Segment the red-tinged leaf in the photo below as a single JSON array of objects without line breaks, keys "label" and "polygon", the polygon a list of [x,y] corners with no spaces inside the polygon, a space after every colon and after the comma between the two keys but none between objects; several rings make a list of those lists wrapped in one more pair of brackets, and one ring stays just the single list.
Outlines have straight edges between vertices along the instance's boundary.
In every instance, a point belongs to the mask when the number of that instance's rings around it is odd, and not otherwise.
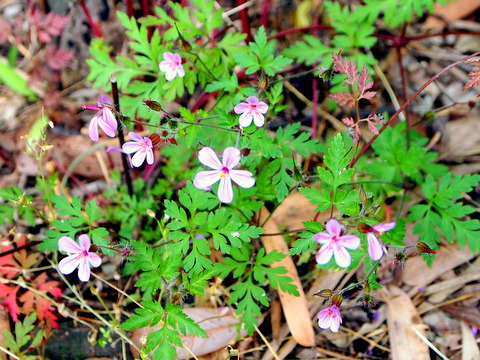
[{"label": "red-tinged leaf", "polygon": [[70,51],[62,49],[58,49],[53,46],[48,46],[46,50],[46,54],[45,55],[47,59],[47,63],[50,68],[54,70],[59,70],[67,66],[73,58],[74,54]]},{"label": "red-tinged leaf", "polygon": [[361,95],[360,98],[366,99],[370,99],[374,97],[377,93],[376,91],[369,91],[371,92],[366,92]]},{"label": "red-tinged leaf", "polygon": [[366,90],[368,90],[373,87],[374,83],[373,81],[368,81],[370,77],[370,76],[366,67],[367,66],[363,66],[362,71],[359,77],[358,84],[358,88],[359,92],[363,95]]},{"label": "red-tinged leaf", "polygon": [[17,303],[17,293],[19,289],[19,285],[18,287],[13,288],[8,294],[6,298],[3,302],[3,305],[7,307],[9,311],[9,313],[15,323],[18,321],[18,316],[20,313],[20,309]]},{"label": "red-tinged leaf", "polygon": [[64,28],[67,23],[68,25],[69,19],[70,21],[70,16],[65,16],[58,14],[54,12],[49,12],[45,17],[43,26],[45,30],[53,36],[59,36]]},{"label": "red-tinged leaf", "polygon": [[337,93],[328,95],[337,103],[341,106],[345,105],[349,108],[353,108],[356,104],[356,100],[351,93],[347,92],[341,92]]},{"label": "red-tinged leaf", "polygon": [[349,126],[353,126],[355,123],[354,119],[351,117],[344,117],[343,119],[342,117],[342,121],[345,125]]},{"label": "red-tinged leaf", "polygon": [[334,70],[340,73],[347,75],[347,77],[345,81],[344,86],[349,86],[347,85],[353,86],[359,78],[358,71],[356,65],[353,61],[349,61],[340,54],[342,53],[332,53],[333,62]]},{"label": "red-tinged leaf", "polygon": [[[12,253],[4,256],[0,257],[0,274],[4,275],[7,279],[11,279],[17,276],[21,270],[20,266],[18,264],[14,259]],[[3,252],[14,249],[13,247],[9,242],[5,245],[1,245],[1,251]],[[6,240],[5,238],[2,240]]]},{"label": "red-tinged leaf", "polygon": [[34,303],[35,297],[33,292],[32,291],[28,291],[26,292],[20,296],[19,301],[23,303],[22,308],[25,314],[29,314],[34,311],[33,310]]},{"label": "red-tinged leaf", "polygon": [[[26,249],[21,250],[14,253],[14,257],[21,266],[22,269],[28,269],[32,267],[36,264],[37,264],[40,256],[40,253],[36,252],[33,252],[29,254],[28,253]],[[26,244],[27,243],[27,239],[25,235],[22,235],[16,242],[17,246],[20,247]]]},{"label": "red-tinged leaf", "polygon": [[62,296],[63,290],[59,287],[60,283],[61,282],[53,280],[51,281],[46,281],[47,279],[47,274],[45,273],[41,273],[32,283],[38,286],[36,287],[40,290],[46,291],[56,298],[58,298]]},{"label": "red-tinged leaf", "polygon": [[6,297],[12,290],[13,288],[7,285],[0,282],[0,298]]},{"label": "red-tinged leaf", "polygon": [[474,70],[476,71],[471,71],[469,74],[470,79],[464,87],[464,90],[466,90],[476,85],[480,85],[480,70]]}]

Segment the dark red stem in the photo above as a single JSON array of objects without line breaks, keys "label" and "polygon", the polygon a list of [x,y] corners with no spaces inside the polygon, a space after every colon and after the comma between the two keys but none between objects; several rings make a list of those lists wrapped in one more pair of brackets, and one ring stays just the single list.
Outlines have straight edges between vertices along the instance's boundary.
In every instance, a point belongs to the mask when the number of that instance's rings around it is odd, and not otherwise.
[{"label": "dark red stem", "polygon": [[98,25],[94,22],[89,10],[88,9],[84,1],[85,0],[79,0],[79,3],[82,10],[86,18],[88,23],[92,30],[95,37],[98,38],[102,38],[103,34],[101,30]]},{"label": "dark red stem", "polygon": [[[253,41],[253,37],[252,37],[249,18],[248,14],[248,10],[249,9],[245,8],[241,10],[240,10],[239,14],[242,25],[242,32],[247,35],[246,42],[248,43],[252,41]],[[245,0],[237,0],[237,6],[242,6],[245,2]]]}]

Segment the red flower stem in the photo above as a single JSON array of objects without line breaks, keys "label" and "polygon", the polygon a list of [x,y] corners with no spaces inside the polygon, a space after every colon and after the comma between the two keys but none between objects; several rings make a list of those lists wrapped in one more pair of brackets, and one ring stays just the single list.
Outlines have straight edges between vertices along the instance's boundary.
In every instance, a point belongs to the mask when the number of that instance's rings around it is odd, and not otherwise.
[{"label": "red flower stem", "polygon": [[89,10],[88,9],[84,1],[85,0],[79,0],[79,3],[82,10],[86,18],[88,23],[92,30],[95,37],[99,38],[103,38],[103,34],[101,30],[98,25],[94,22]]},{"label": "red flower stem", "polygon": [[[132,179],[130,173],[129,161],[127,157],[128,155],[122,152],[122,160],[124,171],[124,176],[127,186],[128,191],[130,196],[133,196],[134,191],[133,190],[133,186]],[[119,114],[121,114],[120,110],[119,101],[118,87],[117,85],[116,78],[112,77],[111,76],[110,80],[112,87],[112,96],[114,104],[115,111]],[[118,128],[118,136],[121,149],[125,141],[123,131],[123,125],[120,120],[116,117]]]},{"label": "red flower stem", "polygon": [[[239,13],[241,22],[242,24],[242,32],[247,35],[246,40],[247,44],[248,43],[254,40],[253,39],[251,32],[250,23],[248,15],[248,10],[247,8],[243,8]],[[245,0],[237,0],[237,6],[242,6],[245,2]]]},{"label": "red flower stem", "polygon": [[480,55],[480,51],[478,51],[473,54],[465,57],[449,65],[436,74],[431,78],[414,93],[397,111],[393,114],[385,125],[379,130],[379,134],[372,137],[368,143],[364,145],[364,146],[358,155],[353,159],[349,165],[349,167],[353,167],[359,159],[368,149],[371,145],[382,132],[389,126],[390,126],[397,117],[422,91],[438,78],[452,68],[476,56]]}]

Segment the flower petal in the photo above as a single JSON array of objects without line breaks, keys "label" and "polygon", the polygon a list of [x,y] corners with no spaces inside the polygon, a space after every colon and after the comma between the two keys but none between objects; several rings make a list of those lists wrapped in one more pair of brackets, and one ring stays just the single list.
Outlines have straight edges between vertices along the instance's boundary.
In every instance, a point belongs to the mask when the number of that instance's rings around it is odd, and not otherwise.
[{"label": "flower petal", "polygon": [[117,128],[117,123],[113,114],[109,108],[104,108],[103,115],[103,117],[99,120],[98,124],[103,131],[104,131],[107,136],[111,137],[115,137],[115,131]]},{"label": "flower petal", "polygon": [[317,233],[312,236],[312,239],[317,242],[321,244],[325,244],[331,242],[332,240],[332,235],[325,233]]},{"label": "flower petal", "polygon": [[153,165],[154,159],[154,154],[152,150],[153,149],[147,149],[146,152],[146,158],[147,164],[151,165],[152,163]]},{"label": "flower petal", "polygon": [[135,167],[140,167],[143,163],[145,161],[146,153],[145,151],[138,150],[132,158],[132,165]]},{"label": "flower petal", "polygon": [[233,192],[231,180],[228,176],[226,177],[221,177],[218,189],[218,196],[219,200],[223,203],[231,203],[233,199]]},{"label": "flower petal", "polygon": [[245,170],[230,170],[229,173],[230,178],[237,184],[241,187],[244,188],[250,188],[254,186],[255,184],[255,179],[251,176],[254,175],[250,172]]},{"label": "flower petal", "polygon": [[220,170],[214,170],[210,171],[201,171],[197,173],[194,179],[193,183],[195,187],[201,190],[210,190],[212,185],[218,181],[220,180]]},{"label": "flower petal", "polygon": [[177,76],[180,77],[184,77],[185,75],[185,71],[182,65],[178,65],[177,68]]},{"label": "flower petal", "polygon": [[98,129],[98,125],[99,115],[95,115],[92,119],[89,124],[88,131],[89,136],[92,141],[97,141],[99,140]]},{"label": "flower petal", "polygon": [[381,259],[383,255],[383,245],[377,238],[373,233],[367,233],[368,250],[369,256],[373,259],[371,260],[377,261]]},{"label": "flower petal", "polygon": [[79,236],[79,244],[83,251],[89,251],[89,250],[91,246],[91,242],[89,236],[85,234],[83,234]]},{"label": "flower petal", "polygon": [[261,101],[260,101],[257,106],[257,109],[259,109],[261,113],[265,114],[268,110],[268,106],[265,102]]},{"label": "flower petal", "polygon": [[210,148],[208,147],[204,147],[199,151],[198,156],[199,161],[203,164],[213,169],[217,170],[221,170],[223,167],[214,151]]},{"label": "flower petal", "polygon": [[98,255],[96,253],[90,252],[89,251],[87,258],[88,261],[91,266],[96,268],[100,266],[102,262],[102,258]]},{"label": "flower petal", "polygon": [[331,245],[329,244],[326,245],[323,245],[316,256],[316,261],[319,265],[323,265],[328,263],[330,261],[333,254],[333,249]]},{"label": "flower petal", "polygon": [[143,137],[139,135],[132,131],[131,130],[128,134],[128,135],[130,138],[132,140],[136,142],[141,142],[143,141]]},{"label": "flower petal", "polygon": [[259,112],[255,112],[253,116],[253,118],[254,122],[257,127],[260,127],[264,125],[264,116]]},{"label": "flower petal", "polygon": [[80,263],[81,258],[77,255],[70,255],[60,261],[58,265],[58,269],[62,274],[66,275],[70,274],[77,268]]},{"label": "flower petal", "polygon": [[344,235],[338,238],[338,244],[348,249],[354,250],[360,247],[360,240],[357,236],[353,235]]},{"label": "flower petal", "polygon": [[249,105],[255,105],[255,106],[259,103],[259,99],[255,96],[251,96],[247,98],[246,101]]},{"label": "flower petal", "polygon": [[240,150],[234,147],[228,147],[224,150],[222,160],[223,167],[225,167],[230,170],[237,166],[240,161]]},{"label": "flower petal", "polygon": [[378,232],[384,232],[388,231],[392,229],[396,226],[396,222],[392,222],[388,223],[384,223],[378,224],[374,226],[373,227],[374,230]]},{"label": "flower petal", "polygon": [[77,254],[83,252],[83,249],[78,245],[79,244],[69,237],[66,236],[62,236],[58,241],[59,252],[60,251],[65,252],[71,254]]},{"label": "flower petal", "polygon": [[351,265],[351,257],[347,250],[342,246],[338,245],[334,250],[335,261],[339,267],[346,268]]},{"label": "flower petal", "polygon": [[128,141],[123,144],[122,149],[124,153],[129,154],[139,151],[141,148],[141,146],[136,142],[132,141]]},{"label": "flower petal", "polygon": [[165,77],[167,81],[172,81],[176,76],[176,71],[173,69],[169,69],[169,70],[165,72]]},{"label": "flower petal", "polygon": [[246,111],[240,116],[239,121],[240,126],[245,127],[251,126],[250,125],[253,119],[253,117],[250,111]]},{"label": "flower petal", "polygon": [[82,258],[79,264],[78,271],[78,276],[80,281],[84,282],[88,282],[88,281],[90,277],[90,267],[86,257]]},{"label": "flower petal", "polygon": [[234,107],[234,111],[236,114],[240,114],[245,112],[248,111],[249,107],[249,105],[247,103],[243,102],[241,103],[240,103]]},{"label": "flower petal", "polygon": [[327,222],[326,227],[326,229],[329,234],[339,237],[342,229],[340,224],[337,220],[333,219],[331,219]]},{"label": "flower petal", "polygon": [[106,106],[104,104],[112,105],[114,103],[106,96],[102,95],[97,98],[97,106],[101,108]]}]

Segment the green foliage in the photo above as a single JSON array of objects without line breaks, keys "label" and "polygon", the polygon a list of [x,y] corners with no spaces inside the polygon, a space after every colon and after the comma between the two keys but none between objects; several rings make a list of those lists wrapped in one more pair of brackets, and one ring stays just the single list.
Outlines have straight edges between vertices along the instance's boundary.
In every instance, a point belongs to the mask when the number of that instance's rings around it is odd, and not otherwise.
[{"label": "green foliage", "polygon": [[23,321],[17,321],[15,324],[15,328],[13,333],[7,329],[3,329],[3,338],[4,336],[3,345],[7,348],[15,355],[24,360],[33,360],[37,359],[37,355],[28,355],[29,349],[35,348],[39,347],[46,338],[45,330],[41,329],[37,331],[35,335],[33,335],[33,331],[35,328],[35,323],[37,319],[36,313],[32,312],[31,314],[25,317]]},{"label": "green foliage", "polygon": [[393,28],[397,27],[402,24],[410,22],[414,15],[421,17],[426,13],[433,13],[435,3],[446,5],[448,0],[364,0],[365,6],[361,7],[358,11],[372,22],[382,13],[384,17],[383,20],[389,26]]},{"label": "green foliage", "polygon": [[0,217],[3,219],[4,223],[11,224],[13,223],[16,213],[29,224],[32,226],[34,225],[34,209],[31,203],[34,197],[25,195],[17,186],[13,185],[10,187],[6,187],[0,188],[0,197],[4,203],[0,205]]},{"label": "green foliage", "polygon": [[85,214],[83,211],[80,199],[75,195],[72,199],[72,204],[65,196],[53,195],[51,200],[58,215],[62,215],[63,219],[55,219],[50,224],[56,229],[50,228],[45,233],[46,237],[38,248],[43,251],[58,251],[58,240],[63,236],[67,236],[75,240],[77,233],[88,231],[90,238],[94,244],[101,246],[104,253],[112,257],[114,251],[105,246],[109,244],[109,240],[105,237],[109,235],[108,230],[103,227],[96,226],[96,221],[102,218],[99,211],[95,198],[85,205]]},{"label": "green foliage", "polygon": [[182,346],[180,334],[207,337],[207,335],[204,330],[184,313],[181,306],[168,303],[164,308],[160,303],[151,301],[142,301],[143,308],[136,309],[136,314],[119,326],[125,330],[134,330],[139,328],[148,326],[153,327],[158,325],[159,329],[150,333],[147,337],[146,347],[142,351],[146,354],[153,354],[153,360],[173,359],[177,359],[176,348]]},{"label": "green foliage", "polygon": [[275,56],[275,43],[272,41],[267,41],[266,31],[262,25],[254,37],[255,41],[248,44],[251,52],[234,54],[233,56],[240,67],[246,68],[246,74],[253,74],[260,70],[261,70],[270,76],[274,76],[276,72],[280,71],[292,62],[292,60],[281,55]]},{"label": "green foliage", "polygon": [[349,150],[345,149],[342,137],[339,133],[332,141],[328,150],[328,155],[324,155],[324,163],[327,168],[318,167],[317,169],[319,178],[322,182],[321,189],[304,187],[299,189],[313,204],[318,204],[317,211],[324,211],[333,206],[339,210],[342,214],[346,214],[350,216],[357,216],[359,212],[359,204],[360,202],[357,190],[351,189],[345,185],[352,180],[355,170],[352,168],[347,168],[350,159],[348,155]]},{"label": "green foliage", "polygon": [[298,296],[298,291],[291,278],[285,275],[288,271],[283,267],[271,267],[271,265],[285,257],[285,255],[275,250],[265,255],[265,249],[261,248],[255,255],[251,246],[245,246],[241,248],[232,248],[231,257],[225,257],[222,263],[216,263],[215,267],[221,277],[225,278],[231,273],[233,277],[239,279],[231,288],[229,304],[236,304],[238,314],[242,314],[242,319],[248,332],[253,333],[258,322],[257,317],[261,316],[261,309],[259,305],[269,306],[268,296],[262,286],[267,285],[266,280],[275,289],[279,288],[288,293]]},{"label": "green foliage", "polygon": [[478,219],[469,219],[468,215],[476,211],[471,206],[465,205],[457,201],[462,198],[464,193],[470,192],[480,182],[480,175],[453,175],[449,173],[436,182],[432,175],[428,175],[425,181],[421,186],[422,191],[428,203],[414,205],[410,210],[408,221],[417,222],[413,229],[414,233],[419,235],[419,241],[424,242],[433,249],[437,249],[441,234],[451,243],[457,242],[463,249],[468,244],[473,253],[480,251],[480,243],[477,235],[480,228],[480,223]]}]

